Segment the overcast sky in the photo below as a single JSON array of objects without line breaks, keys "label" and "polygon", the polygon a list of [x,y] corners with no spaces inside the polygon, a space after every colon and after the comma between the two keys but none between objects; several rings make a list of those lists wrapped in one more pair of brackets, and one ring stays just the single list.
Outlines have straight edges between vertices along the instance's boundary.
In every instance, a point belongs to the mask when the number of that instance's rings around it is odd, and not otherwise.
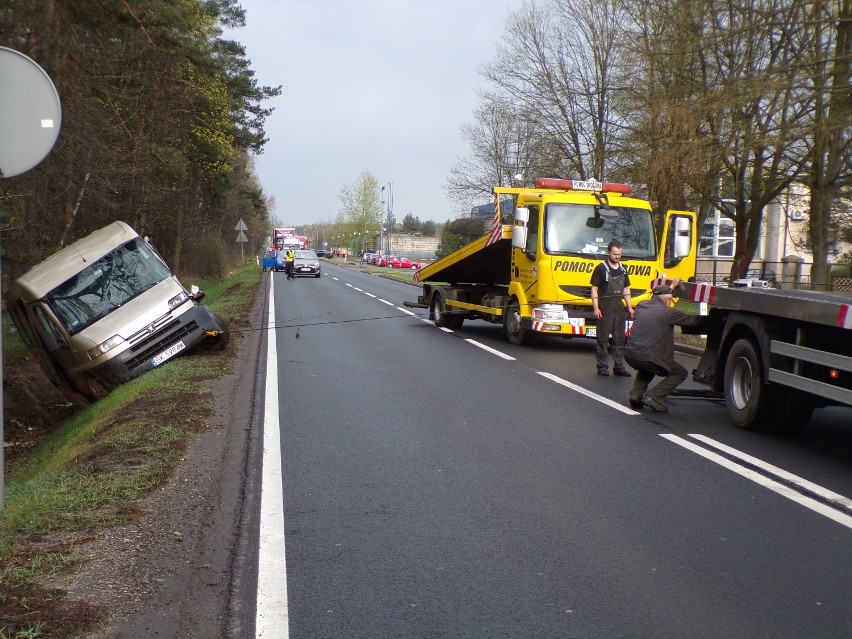
[{"label": "overcast sky", "polygon": [[340,206],[339,194],[344,185],[355,185],[362,171],[370,171],[383,186],[392,184],[394,216],[399,223],[409,212],[424,220],[443,222],[457,215],[442,189],[452,164],[470,152],[460,136],[460,126],[469,122],[477,102],[476,91],[484,82],[477,70],[492,60],[508,14],[521,8],[522,0],[242,0],[247,26],[226,35],[244,44],[259,86],[282,86],[282,95],[267,104],[276,108],[264,125],[268,139],[262,155],[256,157],[256,172],[267,195],[276,198],[274,217],[286,226],[334,221]]}]

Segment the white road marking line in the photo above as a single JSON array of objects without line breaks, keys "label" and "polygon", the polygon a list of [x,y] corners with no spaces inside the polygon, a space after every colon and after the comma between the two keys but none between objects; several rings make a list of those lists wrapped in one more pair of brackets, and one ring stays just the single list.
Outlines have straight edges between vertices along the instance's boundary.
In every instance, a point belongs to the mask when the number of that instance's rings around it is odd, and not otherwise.
[{"label": "white road marking line", "polygon": [[364,292],[364,294],[368,296],[373,298],[377,298],[377,296],[368,292]]},{"label": "white road marking line", "polygon": [[[256,637],[288,639],[289,635],[289,614],[288,609],[281,451],[280,441],[278,375],[277,368],[276,335],[274,330],[269,330],[268,335],[266,382],[264,404],[262,476],[258,550],[258,571],[256,613]],[[270,281],[268,325],[273,327],[275,321],[273,285]]]},{"label": "white road marking line", "polygon": [[632,409],[586,389],[569,381],[547,372],[542,371],[538,371],[538,374],[559,384],[566,387],[628,415],[639,415],[640,413]]},{"label": "white road marking line", "polygon": [[352,288],[357,291],[360,292],[364,292],[363,289],[353,286]]},{"label": "white road marking line", "polygon": [[716,453],[674,434],[659,434],[664,438],[728,469],[791,500],[848,528],[852,529],[852,516],[844,514],[829,506],[810,497],[805,496],[792,488],[736,463]]},{"label": "white road marking line", "polygon": [[823,499],[852,514],[852,500],[846,497],[780,468],[724,444],[713,439],[700,434],[691,434],[688,436],[703,442],[712,447],[745,461],[774,475],[785,482],[799,487],[803,490],[818,496]]},{"label": "white road marking line", "polygon": [[391,302],[381,298],[377,298],[378,300],[379,301],[387,305],[393,306],[395,305]]},{"label": "white road marking line", "polygon": [[399,307],[394,307],[398,310],[404,313],[412,316],[416,316],[416,313],[413,312],[405,308]]},{"label": "white road marking line", "polygon": [[486,345],[471,339],[466,338],[465,341],[474,345],[482,349],[506,360],[516,361],[515,358],[499,351]]},{"label": "white road marking line", "polygon": [[444,327],[438,327],[439,329],[440,330],[447,333],[452,333],[455,332],[451,329]]}]

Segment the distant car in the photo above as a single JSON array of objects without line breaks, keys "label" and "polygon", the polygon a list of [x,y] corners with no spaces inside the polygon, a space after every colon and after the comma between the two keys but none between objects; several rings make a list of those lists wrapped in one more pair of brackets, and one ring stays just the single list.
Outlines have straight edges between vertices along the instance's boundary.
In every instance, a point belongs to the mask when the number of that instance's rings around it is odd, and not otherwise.
[{"label": "distant car", "polygon": [[295,252],[294,275],[312,275],[318,278],[321,276],[321,264],[317,252],[313,250],[297,250]]},{"label": "distant car", "polygon": [[381,255],[376,263],[376,265],[384,267],[389,266],[391,260],[396,258],[396,256],[388,255]]},{"label": "distant car", "polygon": [[315,251],[318,257],[329,257],[328,252],[322,249],[318,249]]},{"label": "distant car", "polygon": [[777,282],[776,271],[768,269],[762,272],[760,268],[754,268],[752,269],[748,269],[746,276],[746,279],[755,279],[764,280],[772,283]]},{"label": "distant car", "polygon": [[372,258],[376,255],[375,253],[371,252],[368,252],[364,253],[362,258],[363,262],[367,264],[371,263]]},{"label": "distant car", "polygon": [[369,257],[370,258],[364,261],[366,261],[370,264],[374,265],[378,264],[378,263],[382,256],[380,254],[376,253],[371,253]]},{"label": "distant car", "polygon": [[747,269],[746,277],[732,281],[730,286],[737,287],[762,288],[780,288],[780,284],[777,279],[776,272],[768,269],[763,271],[758,268]]},{"label": "distant car", "polygon": [[418,269],[420,268],[420,264],[416,262],[411,261],[409,258],[396,256],[390,260],[389,265],[393,268]]}]

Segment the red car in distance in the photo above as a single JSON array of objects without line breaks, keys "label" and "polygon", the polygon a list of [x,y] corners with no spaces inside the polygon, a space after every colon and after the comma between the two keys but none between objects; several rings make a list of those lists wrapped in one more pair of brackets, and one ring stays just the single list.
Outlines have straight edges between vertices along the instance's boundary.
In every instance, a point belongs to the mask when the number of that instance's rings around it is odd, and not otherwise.
[{"label": "red car in distance", "polygon": [[388,264],[393,268],[420,269],[420,264],[412,261],[406,257],[392,256]]}]

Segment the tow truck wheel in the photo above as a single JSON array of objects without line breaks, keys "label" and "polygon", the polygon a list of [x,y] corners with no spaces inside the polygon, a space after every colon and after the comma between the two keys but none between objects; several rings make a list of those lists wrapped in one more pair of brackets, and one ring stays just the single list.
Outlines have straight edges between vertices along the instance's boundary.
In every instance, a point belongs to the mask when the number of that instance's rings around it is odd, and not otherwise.
[{"label": "tow truck wheel", "polygon": [[437,293],[432,297],[431,308],[431,317],[437,327],[442,328],[447,327],[447,317],[445,310],[443,295]]},{"label": "tow truck wheel", "polygon": [[776,428],[777,424],[773,418],[777,413],[773,409],[776,404],[773,389],[765,384],[764,373],[757,349],[749,339],[738,339],[730,350],[725,366],[724,379],[724,393],[726,406],[731,419],[737,427],[751,430]]},{"label": "tow truck wheel", "polygon": [[437,327],[455,329],[462,327],[464,317],[447,313],[445,306],[443,294],[436,292],[433,296],[431,306],[431,317]]},{"label": "tow truck wheel", "polygon": [[507,305],[504,311],[503,319],[504,323],[504,331],[506,338],[511,344],[518,345],[522,344],[526,341],[528,334],[521,324],[521,319],[520,306],[518,300],[513,298]]}]

